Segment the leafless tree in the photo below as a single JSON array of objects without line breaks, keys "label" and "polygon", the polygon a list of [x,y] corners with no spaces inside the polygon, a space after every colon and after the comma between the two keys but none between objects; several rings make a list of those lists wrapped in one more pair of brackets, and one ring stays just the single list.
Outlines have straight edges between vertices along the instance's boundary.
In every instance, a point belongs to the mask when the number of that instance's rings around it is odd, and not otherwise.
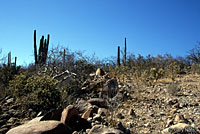
[{"label": "leafless tree", "polygon": [[197,64],[195,63],[200,63],[200,41],[199,44],[194,48],[188,51],[189,55],[188,53],[187,59],[191,61],[191,62]]}]

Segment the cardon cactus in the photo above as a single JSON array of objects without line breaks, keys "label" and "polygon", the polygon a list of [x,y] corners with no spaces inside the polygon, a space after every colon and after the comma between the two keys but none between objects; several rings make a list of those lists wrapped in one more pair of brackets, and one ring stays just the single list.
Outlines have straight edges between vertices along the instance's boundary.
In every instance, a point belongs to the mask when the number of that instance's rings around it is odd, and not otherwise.
[{"label": "cardon cactus", "polygon": [[46,38],[45,40],[43,35],[40,40],[39,52],[37,54],[37,50],[36,37],[36,30],[34,30],[34,51],[35,61],[35,65],[39,65],[37,64],[41,65],[46,64],[47,57],[49,44],[50,35],[48,33],[47,40]]}]

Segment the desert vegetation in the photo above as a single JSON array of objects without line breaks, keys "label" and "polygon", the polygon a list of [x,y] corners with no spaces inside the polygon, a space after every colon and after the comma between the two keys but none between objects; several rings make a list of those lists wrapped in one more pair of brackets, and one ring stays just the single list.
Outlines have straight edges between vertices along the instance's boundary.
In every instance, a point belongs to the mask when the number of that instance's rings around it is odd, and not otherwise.
[{"label": "desert vegetation", "polygon": [[[16,60],[15,64],[11,64],[10,57],[0,57],[1,64],[0,65],[0,97],[4,98],[8,96],[14,98],[22,111],[27,111],[23,118],[34,118],[36,115],[31,114],[30,109],[36,113],[49,111],[58,108],[63,108],[75,102],[79,97],[88,95],[91,91],[86,90],[82,90],[84,83],[90,79],[92,74],[95,73],[96,69],[100,68],[105,71],[110,78],[114,78],[122,85],[126,84],[127,80],[131,80],[134,85],[139,85],[148,88],[153,88],[162,83],[167,84],[168,94],[175,95],[179,87],[178,83],[180,78],[190,75],[200,75],[200,44],[191,50],[188,50],[188,54],[184,57],[174,57],[168,54],[154,56],[148,55],[149,56],[135,55],[132,53],[126,51],[126,37],[125,42],[124,50],[120,51],[119,45],[116,53],[116,57],[107,58],[99,60],[97,57],[90,57],[79,51],[74,52],[67,48],[60,46],[49,48],[50,36],[49,34],[45,40],[43,35],[40,41],[39,49],[37,49],[36,36],[36,31],[34,31],[34,54],[35,62],[25,67],[16,66]],[[116,127],[115,121],[110,118],[107,119],[113,127]],[[110,104],[110,111],[114,110],[116,106],[114,104]],[[91,87],[93,88],[100,88],[104,83],[101,85]],[[123,93],[124,96],[128,95]],[[142,96],[138,96],[138,98]]]}]

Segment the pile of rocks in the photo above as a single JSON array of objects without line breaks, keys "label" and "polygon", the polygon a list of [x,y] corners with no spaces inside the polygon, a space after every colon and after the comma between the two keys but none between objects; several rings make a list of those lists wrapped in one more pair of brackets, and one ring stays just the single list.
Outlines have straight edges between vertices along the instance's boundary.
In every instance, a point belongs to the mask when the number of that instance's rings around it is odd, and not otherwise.
[{"label": "pile of rocks", "polygon": [[37,117],[36,116],[37,114],[30,109],[29,112],[32,112],[31,117],[35,117],[37,118],[28,121],[28,119],[23,119],[26,113],[18,110],[19,105],[15,105],[15,101],[14,98],[7,97],[2,100],[1,104],[4,104],[0,108],[2,109],[0,114],[0,122],[3,126],[0,129],[0,133],[5,134],[12,134],[16,133],[27,134],[39,134],[43,133],[48,134],[58,134],[87,133],[91,134],[96,133],[94,134],[101,133],[109,133],[118,134],[126,132],[127,133],[131,133],[122,125],[117,128],[111,127],[107,121],[107,117],[111,114],[109,108],[110,108],[109,99],[115,97],[118,92],[118,83],[116,79],[110,78],[101,70],[98,69],[96,74],[87,86],[86,81],[83,85],[82,91],[89,91],[87,95],[83,95],[83,97],[77,99],[77,101],[72,105],[68,105],[66,108],[53,110],[47,113],[40,117],[40,112]]},{"label": "pile of rocks", "polygon": [[10,97],[11,96],[7,96],[7,97],[1,99],[0,104],[0,134],[2,134],[6,133],[9,129],[13,127],[18,126],[21,124],[21,120],[20,119],[24,117],[24,113],[22,111],[18,110],[20,106],[15,103],[15,99]]},{"label": "pile of rocks", "polygon": [[107,124],[104,120],[108,111],[107,109],[107,105],[105,100],[100,98],[93,98],[87,101],[81,99],[76,101],[76,105],[71,105],[67,106],[64,110],[59,109],[52,111],[48,113],[43,116],[37,117],[30,121],[24,124],[17,127],[13,128],[6,133],[7,134],[14,134],[18,133],[23,134],[44,134],[42,133],[49,134],[72,134],[72,133],[76,134],[80,133],[97,134],[97,133],[102,134],[106,134],[110,133],[115,134],[119,134],[124,133],[124,132],[118,129],[113,128],[106,126]]}]

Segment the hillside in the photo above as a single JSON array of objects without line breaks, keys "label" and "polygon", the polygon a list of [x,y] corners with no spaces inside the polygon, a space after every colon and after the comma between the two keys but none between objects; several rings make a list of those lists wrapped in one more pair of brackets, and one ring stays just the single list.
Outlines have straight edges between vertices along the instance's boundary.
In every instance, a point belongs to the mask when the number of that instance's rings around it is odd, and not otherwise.
[{"label": "hillside", "polygon": [[[161,133],[164,129],[179,123],[183,126],[186,125],[186,127],[178,129],[171,130],[171,133],[198,133],[200,125],[200,119],[199,117],[200,109],[199,105],[200,97],[199,89],[200,85],[200,75],[189,74],[187,75],[179,75],[174,82],[166,78],[161,79],[153,86],[146,86],[141,84],[132,77],[128,76],[122,80],[117,80],[119,89],[113,98],[109,95],[114,94],[101,91],[102,94],[106,93],[106,97],[102,97],[105,99],[98,98],[101,86],[97,85],[102,83],[105,89],[106,85],[111,88],[108,90],[115,90],[116,83],[109,83],[108,80],[112,81],[114,79],[103,76],[99,77],[92,76],[82,85],[82,89],[85,92],[80,97],[75,99],[76,101],[72,104],[67,106],[65,110],[69,110],[65,122],[71,129],[65,131],[71,133],[85,133],[93,134],[102,133],[106,134],[111,133],[123,133],[140,134]],[[21,118],[30,112],[32,117],[40,116],[39,118],[43,120],[60,120],[63,109],[44,113],[42,117],[37,113],[29,109],[29,111],[20,111],[19,105],[15,103],[15,99],[7,96],[6,98],[2,98],[0,104],[1,104],[0,121],[1,126],[0,131],[3,134],[9,130],[9,129],[24,123],[31,119],[31,117],[27,118]],[[79,115],[81,118],[68,119]],[[74,120],[79,120],[78,124],[74,123]],[[35,129],[41,129],[38,125]],[[18,130],[7,133],[10,134]],[[32,124],[33,127],[36,124]]]}]

